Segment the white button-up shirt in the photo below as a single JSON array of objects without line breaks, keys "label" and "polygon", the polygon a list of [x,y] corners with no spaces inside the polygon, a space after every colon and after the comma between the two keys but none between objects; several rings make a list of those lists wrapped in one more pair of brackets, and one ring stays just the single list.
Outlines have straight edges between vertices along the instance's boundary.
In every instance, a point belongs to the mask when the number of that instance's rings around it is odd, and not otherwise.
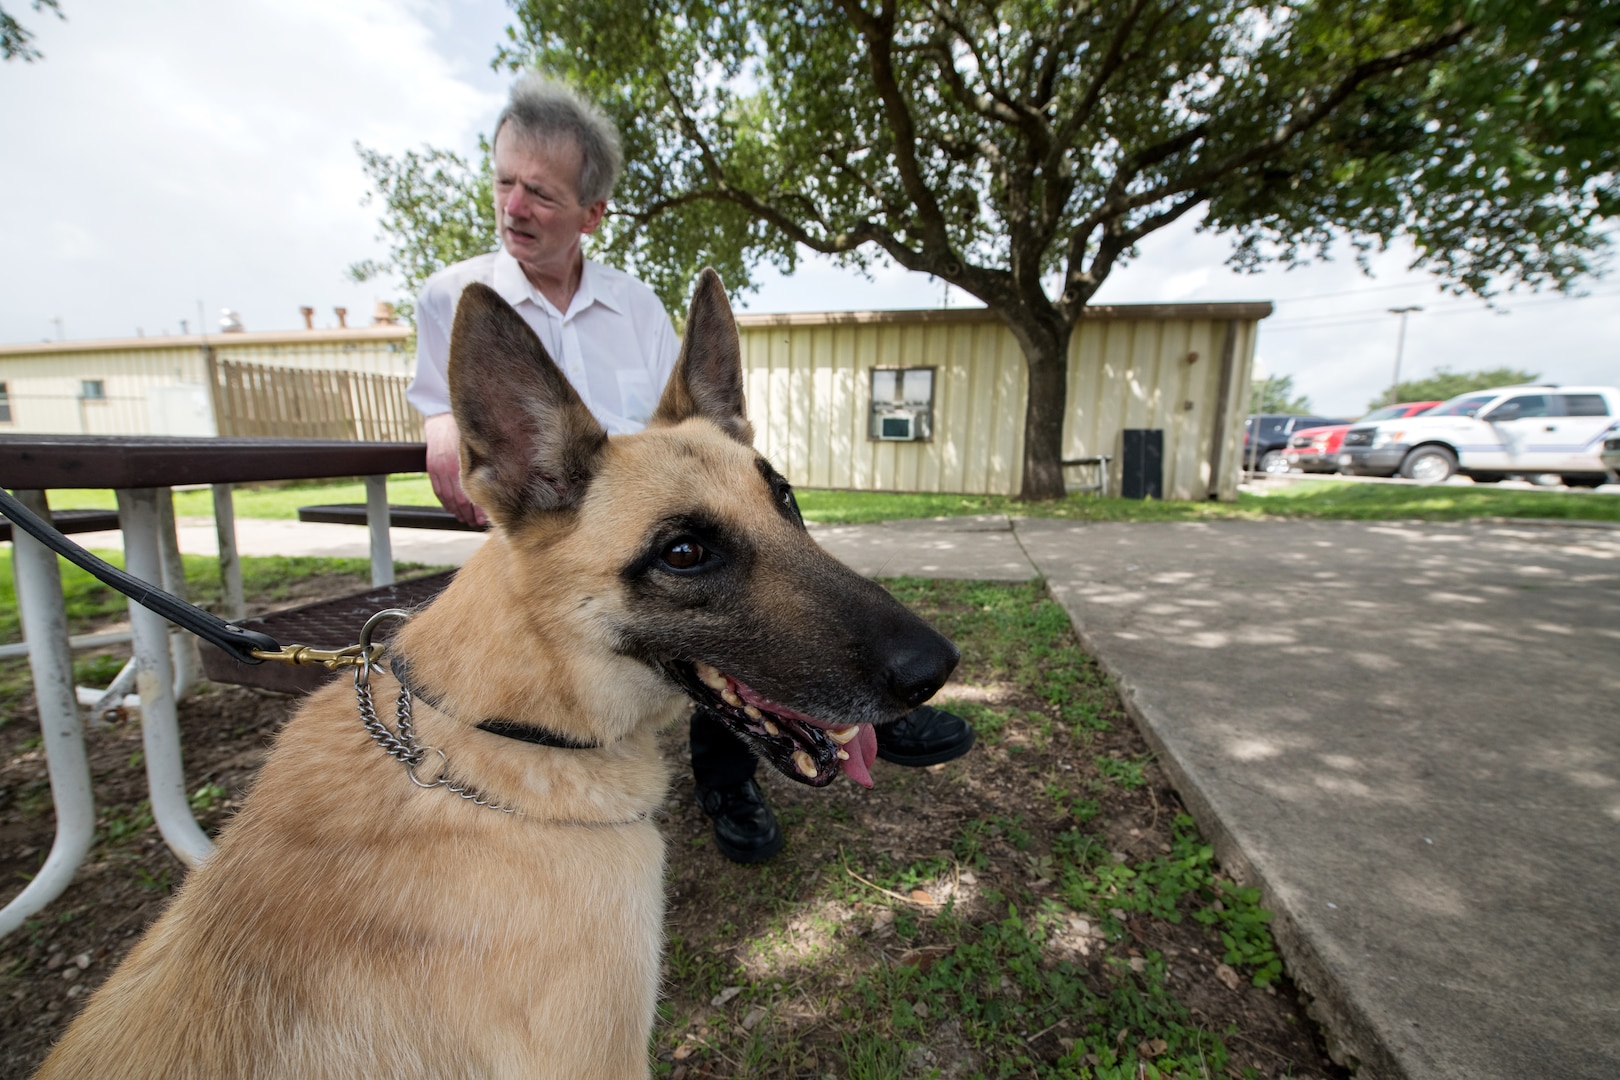
[{"label": "white button-up shirt", "polygon": [[411,404],[426,417],[450,411],[447,377],[450,338],[456,306],[465,285],[475,281],[489,285],[512,306],[533,330],[586,405],[610,435],[639,432],[650,419],[678,357],[678,341],[664,306],[649,287],[622,271],[585,259],[580,284],[566,312],[561,312],[528,281],[515,259],[503,249],[446,267],[428,279],[417,301],[416,316],[418,351],[416,373],[406,395]]}]

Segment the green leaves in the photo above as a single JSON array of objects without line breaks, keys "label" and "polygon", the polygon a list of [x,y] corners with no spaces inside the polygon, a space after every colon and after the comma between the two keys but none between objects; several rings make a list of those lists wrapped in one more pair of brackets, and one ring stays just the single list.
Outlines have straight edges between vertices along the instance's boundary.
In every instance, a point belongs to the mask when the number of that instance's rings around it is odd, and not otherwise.
[{"label": "green leaves", "polygon": [[[678,311],[698,267],[714,264],[734,291],[747,291],[761,263],[790,273],[802,248],[862,269],[878,258],[947,280],[984,302],[1015,330],[1030,366],[1023,495],[1058,497],[1067,335],[1086,304],[1143,238],[1188,215],[1233,237],[1232,263],[1242,269],[1312,260],[1345,238],[1363,255],[1404,237],[1417,248],[1416,262],[1458,289],[1487,294],[1520,284],[1566,288],[1591,271],[1604,249],[1603,219],[1620,211],[1620,32],[1612,0],[1373,0],[1358,4],[1148,0],[1086,5],[1024,0],[964,6],[897,0],[877,8],[853,1],[600,0],[519,0],[501,63],[543,68],[577,84],[611,114],[624,136],[627,166],[594,255],[643,277]],[[456,230],[403,198],[387,233],[403,238],[420,224],[428,240],[396,249],[395,266],[406,277],[457,249]],[[442,190],[464,203],[467,184],[448,171]],[[373,174],[404,179],[408,168]]]},{"label": "green leaves", "polygon": [[[44,56],[32,43],[35,34],[0,7],[0,59],[7,60],[18,59],[28,63]],[[58,0],[32,0],[31,6],[35,12],[47,10],[57,15],[58,19],[65,19],[60,10]]]},{"label": "green leaves", "polygon": [[[1506,367],[1472,372],[1454,372],[1442,366],[1429,378],[1402,381],[1396,389],[1398,402],[1412,402],[1434,400],[1443,401],[1455,396],[1472,391],[1535,382],[1540,376],[1526,371]],[[1369,409],[1390,403],[1387,392],[1369,404]]]},{"label": "green leaves", "polygon": [[1308,396],[1294,394],[1291,375],[1273,375],[1251,381],[1249,413],[1308,414],[1312,411]]},{"label": "green leaves", "polygon": [[356,144],[356,150],[376,191],[367,199],[380,198],[382,204],[381,229],[391,248],[386,262],[365,261],[349,267],[350,276],[357,282],[391,274],[401,281],[405,292],[398,306],[408,319],[423,282],[436,271],[457,261],[492,251],[497,246],[489,144],[481,139],[482,159],[476,168],[452,152],[426,147],[420,152],[408,151],[395,158]]}]

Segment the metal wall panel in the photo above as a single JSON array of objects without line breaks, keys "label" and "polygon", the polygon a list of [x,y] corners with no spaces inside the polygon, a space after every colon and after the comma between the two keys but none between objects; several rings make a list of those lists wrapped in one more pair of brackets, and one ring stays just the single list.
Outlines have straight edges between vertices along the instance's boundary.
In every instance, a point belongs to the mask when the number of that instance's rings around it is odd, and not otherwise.
[{"label": "metal wall panel", "polygon": [[[983,312],[957,311],[739,317],[748,398],[758,449],[800,486],[868,490],[1016,494],[1021,484],[1026,367],[1017,342],[1003,324]],[[1215,489],[1228,498],[1235,494],[1237,473],[1224,466],[1218,483],[1213,479],[1212,458],[1218,441],[1226,464],[1234,462],[1258,319],[1269,313],[1269,304],[1124,306],[1095,310],[1078,324],[1071,342],[1063,452],[1066,459],[1107,454],[1114,459],[1110,489],[1116,490],[1122,429],[1155,427],[1165,432],[1165,492],[1172,499],[1204,499]],[[869,438],[870,373],[873,368],[935,367],[932,440],[886,443]],[[1219,417],[1223,369],[1230,377],[1227,415]],[[1231,362],[1222,365],[1229,326],[1234,328]]]}]

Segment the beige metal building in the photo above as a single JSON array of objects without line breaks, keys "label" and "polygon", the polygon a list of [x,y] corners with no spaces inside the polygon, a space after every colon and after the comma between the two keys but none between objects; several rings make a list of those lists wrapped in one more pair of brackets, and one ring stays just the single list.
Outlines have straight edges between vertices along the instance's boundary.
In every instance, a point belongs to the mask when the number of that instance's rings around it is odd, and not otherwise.
[{"label": "beige metal building", "polygon": [[[1017,495],[1021,485],[1026,375],[1024,358],[1010,331],[983,308],[924,311],[739,316],[750,406],[758,447],[799,487]],[[1129,427],[1163,430],[1163,493],[1173,499],[1234,498],[1239,477],[1239,449],[1259,320],[1272,313],[1270,303],[1099,306],[1088,309],[1071,338],[1064,458],[1111,457],[1108,491],[1118,491],[1121,432]]]},{"label": "beige metal building", "polygon": [[[387,398],[397,384],[399,398],[414,366],[410,327],[388,323],[365,327],[0,345],[0,432],[129,435],[271,435],[315,437],[368,437],[338,413],[379,410],[374,399]],[[351,373],[362,378],[333,383],[332,373]],[[380,408],[385,417],[398,417],[392,403]],[[231,395],[231,388],[247,385],[251,393]],[[393,437],[421,437],[404,428]],[[251,408],[238,415],[251,397]]]},{"label": "beige metal building", "polygon": [[[758,448],[800,487],[1016,495],[1021,485],[1026,368],[1012,333],[984,309],[739,316],[749,401]],[[45,433],[223,435],[419,440],[421,424],[402,396],[414,364],[409,327],[387,324],[361,328],[0,346],[0,431]],[[1121,432],[1130,427],[1163,430],[1163,494],[1180,500],[1235,496],[1244,412],[1259,320],[1272,313],[1268,303],[1097,306],[1088,310],[1071,339],[1064,458],[1111,457],[1107,489],[1118,492]]]}]

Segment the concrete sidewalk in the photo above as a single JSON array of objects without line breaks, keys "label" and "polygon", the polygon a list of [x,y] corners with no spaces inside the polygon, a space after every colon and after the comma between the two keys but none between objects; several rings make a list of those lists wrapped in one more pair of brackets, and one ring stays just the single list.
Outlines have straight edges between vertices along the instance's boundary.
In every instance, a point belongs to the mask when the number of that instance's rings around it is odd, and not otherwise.
[{"label": "concrete sidewalk", "polygon": [[[1125,701],[1226,865],[1262,887],[1291,973],[1311,995],[1338,1053],[1360,1064],[1359,1078],[1620,1078],[1620,531],[1512,523],[1227,522],[1196,524],[1086,524],[991,517],[812,528],[827,550],[867,575],[1021,580],[1044,576],[1088,647],[1114,673]],[[243,554],[367,555],[366,531],[355,526],[239,521]],[[484,540],[480,535],[393,530],[396,559],[458,564]],[[182,522],[182,551],[213,551],[212,525]]]},{"label": "concrete sidewalk", "polygon": [[1114,672],[1130,707],[1224,862],[1263,886],[1291,972],[1311,994],[1337,1048],[1362,1063],[1359,1076],[1522,1080],[1620,1077],[1620,579],[1620,533],[1607,530],[1476,523],[1232,522],[1184,525],[1131,525],[1020,521],[1016,532],[1092,651]]}]

